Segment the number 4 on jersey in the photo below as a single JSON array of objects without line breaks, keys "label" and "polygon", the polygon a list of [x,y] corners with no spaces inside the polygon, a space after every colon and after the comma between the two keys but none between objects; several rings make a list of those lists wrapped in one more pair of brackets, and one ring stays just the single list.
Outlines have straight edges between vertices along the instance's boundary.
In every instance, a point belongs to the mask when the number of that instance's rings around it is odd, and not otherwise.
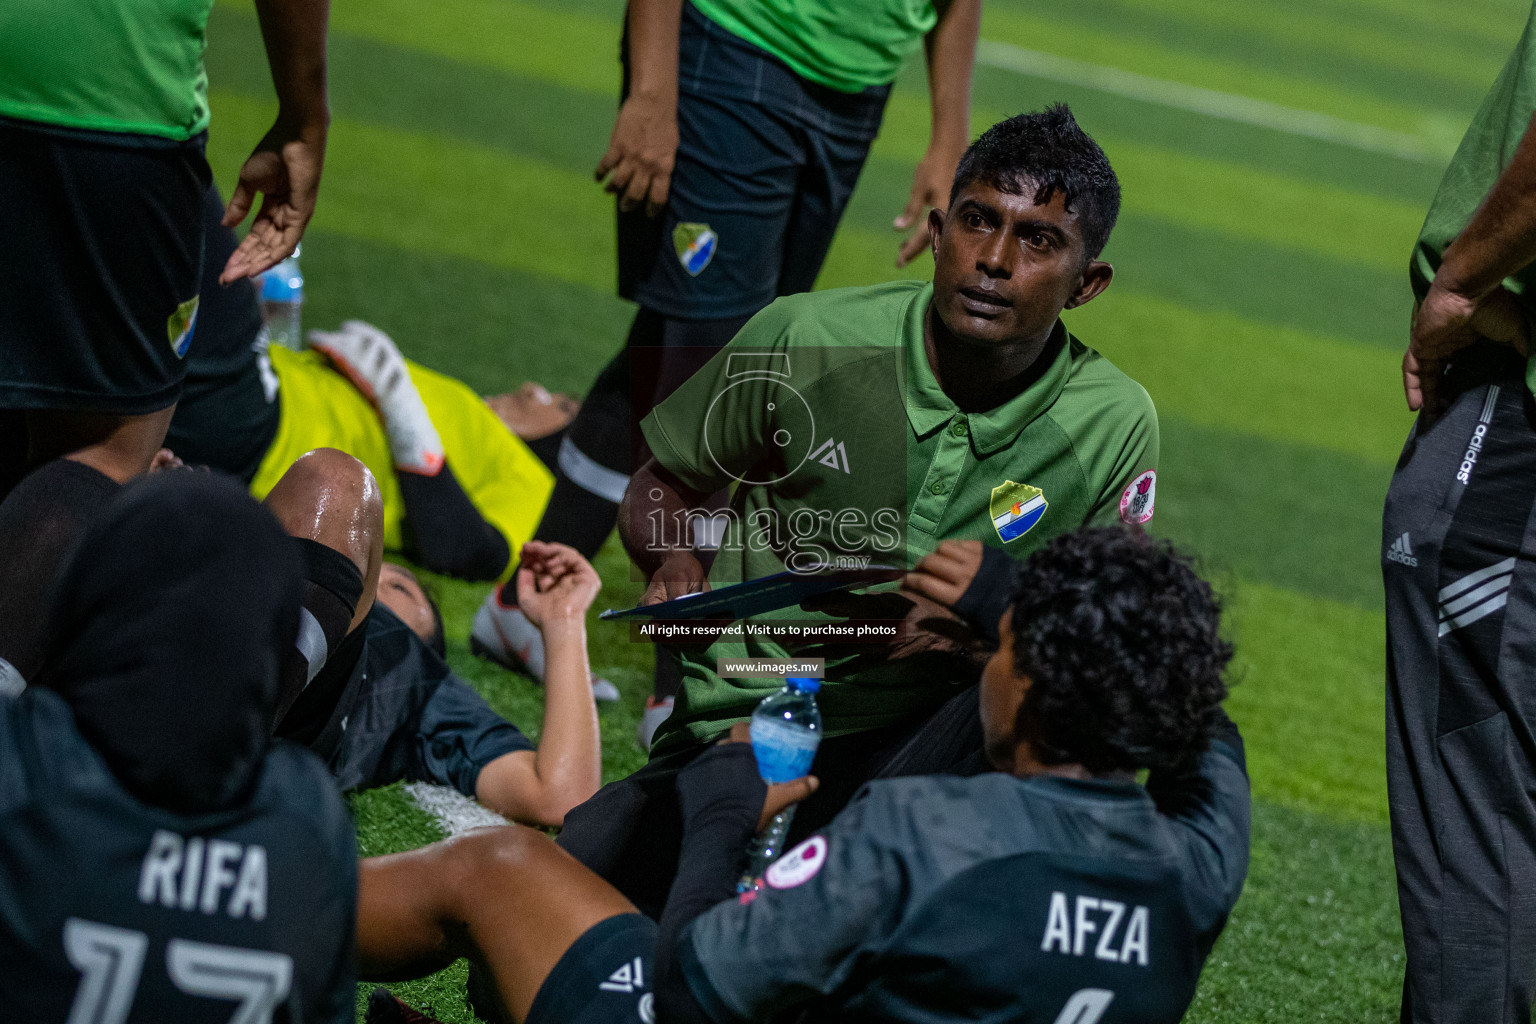
[{"label": "number 4 on jersey", "polygon": [[1073,994],[1058,1015],[1054,1024],[1096,1024],[1103,1017],[1114,997],[1114,993],[1109,990],[1093,988],[1085,988]]}]

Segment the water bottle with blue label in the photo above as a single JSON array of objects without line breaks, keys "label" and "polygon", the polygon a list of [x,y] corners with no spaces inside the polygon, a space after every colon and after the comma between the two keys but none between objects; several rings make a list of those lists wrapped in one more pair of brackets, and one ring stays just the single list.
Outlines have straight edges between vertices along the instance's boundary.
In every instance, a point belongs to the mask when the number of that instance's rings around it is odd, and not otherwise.
[{"label": "water bottle with blue label", "polygon": [[294,253],[262,275],[260,293],[262,315],[268,330],[270,343],[296,350],[304,349],[301,314],[304,297],[304,281],[299,264],[299,251],[296,247]]},{"label": "water bottle with blue label", "polygon": [[[808,775],[821,737],[822,722],[815,696],[821,685],[820,680],[812,678],[787,678],[783,688],[762,700],[752,715],[750,726],[752,744],[761,779],[770,784],[788,782]],[[772,819],[750,846],[747,871],[738,883],[738,892],[757,888],[768,865],[780,855],[796,806],[791,805]]]}]

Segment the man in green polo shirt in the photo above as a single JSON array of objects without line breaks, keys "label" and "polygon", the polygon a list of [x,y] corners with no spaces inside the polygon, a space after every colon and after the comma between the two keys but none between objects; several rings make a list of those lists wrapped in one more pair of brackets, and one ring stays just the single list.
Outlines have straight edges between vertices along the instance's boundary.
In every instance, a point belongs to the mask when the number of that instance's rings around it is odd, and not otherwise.
[{"label": "man in green polo shirt", "polygon": [[[1145,523],[1152,517],[1158,447],[1156,414],[1145,390],[1067,332],[1059,313],[1092,300],[1110,284],[1113,268],[1097,259],[1119,213],[1119,184],[1102,151],[1060,105],[997,124],[972,145],[958,167],[947,213],[931,212],[934,283],[898,283],[786,297],[757,315],[718,356],[655,409],[642,425],[654,458],[636,473],[625,496],[619,529],[638,567],[651,579],[643,603],[675,598],[716,584],[871,560],[911,566],[945,539],[980,540],[1021,559],[1054,535],[1088,524]],[[973,741],[976,672],[968,650],[918,621],[944,610],[903,591],[908,624],[881,657],[826,645],[826,682],[819,696],[826,732],[815,769],[823,788],[797,814],[797,828],[814,829],[872,774],[910,770],[914,751],[925,767],[947,767],[919,733],[938,706],[950,701],[942,730],[957,760]],[[601,873],[655,857],[616,852],[624,815],[642,804],[664,820],[643,831],[665,835],[665,775],[749,713],[775,680],[720,678],[714,670],[719,657],[783,657],[791,653],[777,640],[749,636],[682,653],[684,683],[677,710],[659,731],[649,767],[569,818],[562,844]],[[711,494],[734,483],[730,526],[708,575],[679,524]],[[809,619],[793,610],[747,623]],[[645,901],[650,894],[619,877],[615,884]]]}]

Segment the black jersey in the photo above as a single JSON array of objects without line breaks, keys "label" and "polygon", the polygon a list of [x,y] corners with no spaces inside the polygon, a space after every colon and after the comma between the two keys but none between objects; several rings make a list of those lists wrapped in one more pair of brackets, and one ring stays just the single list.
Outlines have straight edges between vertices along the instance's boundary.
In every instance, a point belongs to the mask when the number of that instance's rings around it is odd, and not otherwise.
[{"label": "black jersey", "polygon": [[347,641],[357,649],[333,656],[301,696],[278,732],[303,743],[325,760],[343,791],[381,786],[402,779],[451,786],[473,798],[481,769],[502,755],[536,747],[517,727],[500,716],[424,642],[381,602],[375,602],[362,627]]},{"label": "black jersey", "polygon": [[0,1016],[17,1021],[66,1021],[72,1024],[248,1024],[352,1021],[354,1011],[356,857],[351,821],[321,763],[295,745],[277,744],[266,754],[254,792],[244,803],[224,811],[184,816],[146,805],[125,791],[76,729],[70,709],[56,693],[34,687],[15,697],[0,697]]},{"label": "black jersey", "polygon": [[930,776],[875,782],[820,835],[814,836],[769,867],[762,891],[716,906],[686,926],[676,958],[699,1005],[716,1021],[767,1020],[799,1010],[803,1021],[1006,1021],[1024,1024],[1153,1024],[1179,1021],[1190,1003],[1203,963],[1240,893],[1248,861],[1249,792],[1240,740],[1230,726],[1189,771],[1156,773],[1147,784],[990,774],[969,778]]}]

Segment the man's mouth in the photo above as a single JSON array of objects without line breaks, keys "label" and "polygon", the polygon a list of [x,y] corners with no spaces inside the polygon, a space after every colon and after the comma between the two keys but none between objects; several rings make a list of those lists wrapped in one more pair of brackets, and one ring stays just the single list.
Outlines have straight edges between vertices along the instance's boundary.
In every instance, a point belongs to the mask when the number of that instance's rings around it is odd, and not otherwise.
[{"label": "man's mouth", "polygon": [[966,304],[976,312],[996,314],[1012,307],[1013,303],[994,291],[973,287],[959,288],[959,294]]}]

